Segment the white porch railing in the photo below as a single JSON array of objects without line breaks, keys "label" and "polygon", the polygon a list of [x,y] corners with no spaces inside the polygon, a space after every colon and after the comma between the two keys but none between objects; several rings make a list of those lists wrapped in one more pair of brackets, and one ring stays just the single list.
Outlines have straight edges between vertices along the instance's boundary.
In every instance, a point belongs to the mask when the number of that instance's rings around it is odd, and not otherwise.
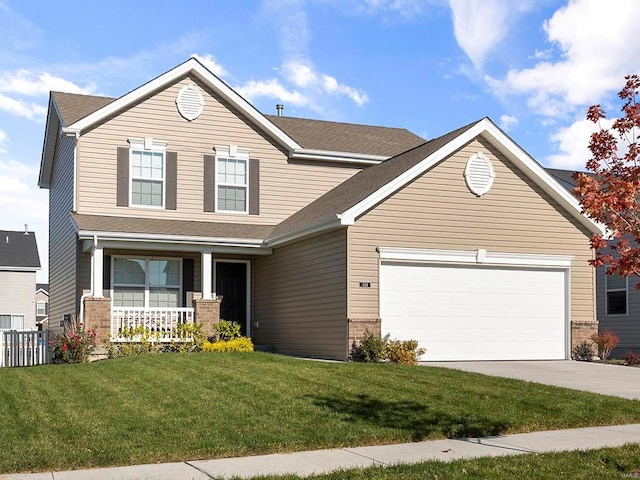
[{"label": "white porch railing", "polygon": [[111,340],[115,342],[135,342],[140,341],[146,336],[149,341],[170,342],[180,340],[178,325],[192,323],[194,322],[194,308],[134,307],[111,307]]}]

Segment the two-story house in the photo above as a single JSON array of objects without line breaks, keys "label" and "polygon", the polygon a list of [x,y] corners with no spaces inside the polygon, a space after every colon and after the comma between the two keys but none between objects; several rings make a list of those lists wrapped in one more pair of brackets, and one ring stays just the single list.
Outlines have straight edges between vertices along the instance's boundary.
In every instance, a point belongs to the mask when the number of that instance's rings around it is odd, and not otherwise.
[{"label": "two-story house", "polygon": [[571,345],[596,330],[594,283],[588,237],[599,228],[583,215],[576,200],[487,117],[428,142],[403,129],[264,115],[193,58],[117,99],[52,92],[50,99],[38,185],[50,189],[50,330],[57,330],[66,315],[79,315],[88,326],[117,341],[124,326],[139,325],[169,333],[177,322],[198,321],[208,328],[220,318],[238,321],[257,344],[274,346],[275,352],[345,360],[352,342],[367,330],[400,338],[416,338],[427,350],[424,360],[568,358]]},{"label": "two-story house", "polygon": [[36,311],[34,297],[36,282],[36,272],[41,268],[36,239],[34,232],[28,231],[25,225],[25,231],[0,231],[0,330],[36,330]]}]

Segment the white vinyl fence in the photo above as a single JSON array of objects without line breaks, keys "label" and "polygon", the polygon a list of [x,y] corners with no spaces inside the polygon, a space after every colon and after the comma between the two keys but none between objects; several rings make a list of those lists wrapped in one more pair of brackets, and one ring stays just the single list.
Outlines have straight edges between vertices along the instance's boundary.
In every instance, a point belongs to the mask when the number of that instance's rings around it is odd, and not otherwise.
[{"label": "white vinyl fence", "polygon": [[0,331],[0,367],[30,366],[48,363],[48,331]]}]

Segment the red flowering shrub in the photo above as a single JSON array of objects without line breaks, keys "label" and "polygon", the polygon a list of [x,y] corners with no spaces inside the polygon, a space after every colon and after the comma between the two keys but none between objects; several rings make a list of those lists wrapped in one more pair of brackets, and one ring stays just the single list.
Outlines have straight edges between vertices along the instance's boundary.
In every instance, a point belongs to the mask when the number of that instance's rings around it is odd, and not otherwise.
[{"label": "red flowering shrub", "polygon": [[64,333],[56,337],[52,343],[53,349],[53,357],[55,363],[80,363],[87,362],[90,354],[96,346],[96,331],[86,330],[82,322],[76,323],[73,318],[72,321],[65,325]]},{"label": "red flowering shrub", "polygon": [[608,329],[605,329],[603,332],[595,333],[590,337],[591,339],[596,345],[598,349],[598,355],[601,360],[605,361],[609,356],[611,352],[618,344],[620,340],[618,336]]},{"label": "red flowering shrub", "polygon": [[622,359],[625,361],[627,365],[635,366],[636,365],[640,365],[640,354],[634,352],[630,352],[623,355],[622,354]]}]

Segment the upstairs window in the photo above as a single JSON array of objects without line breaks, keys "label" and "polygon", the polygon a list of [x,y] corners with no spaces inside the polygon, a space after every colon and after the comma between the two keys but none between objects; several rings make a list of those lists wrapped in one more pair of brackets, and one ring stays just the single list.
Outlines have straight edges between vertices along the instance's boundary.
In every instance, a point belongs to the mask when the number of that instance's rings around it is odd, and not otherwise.
[{"label": "upstairs window", "polygon": [[244,213],[248,213],[249,199],[249,150],[233,146],[219,147],[215,146],[216,154],[216,183],[215,187],[216,191],[216,211],[221,212]]},{"label": "upstairs window", "polygon": [[611,275],[605,275],[606,303],[606,315],[627,315],[628,283],[628,279],[615,274]]},{"label": "upstairs window", "polygon": [[36,315],[41,316],[47,315],[46,314],[46,302],[42,301],[37,301],[36,306]]},{"label": "upstairs window", "polygon": [[165,208],[166,173],[166,143],[154,141],[151,137],[142,139],[130,139],[130,176],[130,205],[135,206]]}]

